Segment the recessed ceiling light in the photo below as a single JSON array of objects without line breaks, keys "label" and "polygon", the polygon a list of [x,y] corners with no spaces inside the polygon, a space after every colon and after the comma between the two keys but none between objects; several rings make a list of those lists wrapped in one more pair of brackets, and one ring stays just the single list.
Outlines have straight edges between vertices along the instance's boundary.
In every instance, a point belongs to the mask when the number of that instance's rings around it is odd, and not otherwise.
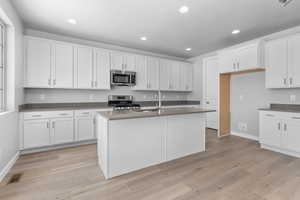
[{"label": "recessed ceiling light", "polygon": [[189,12],[189,7],[184,5],[185,6],[181,6],[178,11],[182,14],[184,14],[188,12]]},{"label": "recessed ceiling light", "polygon": [[240,32],[240,30],[236,29],[237,30],[233,30],[232,33],[232,34],[236,35],[234,34],[239,34]]},{"label": "recessed ceiling light", "polygon": [[147,37],[144,36],[140,38],[140,40],[145,41],[147,40]]},{"label": "recessed ceiling light", "polygon": [[77,22],[76,20],[71,18],[72,19],[68,19],[67,22],[74,25],[78,23]]},{"label": "recessed ceiling light", "polygon": [[193,48],[187,48],[184,50],[189,51],[193,50],[191,49]]}]

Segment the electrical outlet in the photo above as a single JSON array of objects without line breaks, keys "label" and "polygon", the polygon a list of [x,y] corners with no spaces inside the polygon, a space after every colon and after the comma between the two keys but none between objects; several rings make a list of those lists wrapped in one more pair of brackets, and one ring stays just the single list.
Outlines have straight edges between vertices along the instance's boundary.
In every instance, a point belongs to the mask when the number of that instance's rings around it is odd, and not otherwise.
[{"label": "electrical outlet", "polygon": [[296,95],[290,95],[290,102],[294,103],[295,101],[296,103]]},{"label": "electrical outlet", "polygon": [[240,131],[247,132],[248,128],[247,127],[247,123],[239,122],[238,124],[238,128]]}]

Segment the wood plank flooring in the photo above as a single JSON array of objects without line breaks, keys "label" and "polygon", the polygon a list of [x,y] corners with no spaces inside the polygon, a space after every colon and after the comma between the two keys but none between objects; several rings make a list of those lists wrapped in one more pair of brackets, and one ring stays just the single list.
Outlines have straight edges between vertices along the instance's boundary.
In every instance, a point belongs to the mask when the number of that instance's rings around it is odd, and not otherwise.
[{"label": "wood plank flooring", "polygon": [[[96,145],[90,145],[79,147],[21,156],[9,174],[0,185],[0,199],[11,200],[111,200],[211,200],[300,200],[300,159],[260,149],[256,142],[233,136],[217,139],[216,134],[211,130],[207,130],[207,151],[178,160],[145,169],[109,180],[105,180],[97,164]],[[15,174],[22,174],[18,181],[8,184],[10,179]]]}]

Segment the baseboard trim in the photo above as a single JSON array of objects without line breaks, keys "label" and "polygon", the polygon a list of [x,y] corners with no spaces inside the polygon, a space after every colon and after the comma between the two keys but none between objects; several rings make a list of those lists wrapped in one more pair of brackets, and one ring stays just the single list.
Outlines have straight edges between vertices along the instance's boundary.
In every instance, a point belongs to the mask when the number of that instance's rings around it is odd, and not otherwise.
[{"label": "baseboard trim", "polygon": [[283,154],[295,157],[300,158],[300,153],[296,152],[290,151],[283,149],[271,146],[263,144],[261,144],[261,148],[272,151]]},{"label": "baseboard trim", "polygon": [[90,140],[79,142],[73,143],[69,143],[57,145],[43,147],[28,149],[22,149],[20,153],[22,155],[34,153],[49,151],[54,150],[68,148],[80,146],[84,145],[95,144],[97,143],[97,140],[95,139],[91,140]]},{"label": "baseboard trim", "polygon": [[20,154],[19,150],[6,165],[0,173],[0,182],[2,182],[2,181],[9,172],[15,163],[18,159]]},{"label": "baseboard trim", "polygon": [[231,132],[231,136],[232,135],[248,139],[256,141],[260,140],[259,139],[259,137],[258,136],[254,136],[246,133],[235,132]]}]

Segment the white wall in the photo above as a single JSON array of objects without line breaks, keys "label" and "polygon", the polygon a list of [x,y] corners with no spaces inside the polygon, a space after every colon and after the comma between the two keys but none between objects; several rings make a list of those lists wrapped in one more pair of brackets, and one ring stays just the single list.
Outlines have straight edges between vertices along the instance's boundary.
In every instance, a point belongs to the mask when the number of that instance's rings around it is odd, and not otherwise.
[{"label": "white wall", "polygon": [[0,114],[0,175],[1,177],[4,168],[9,162],[17,153],[19,148],[18,145],[19,140],[18,127],[18,113],[16,109],[18,105],[23,103],[23,91],[22,87],[23,83],[23,69],[22,65],[23,57],[23,50],[22,41],[23,29],[22,24],[17,14],[11,4],[9,0],[0,0],[0,16],[3,21],[8,25],[8,42],[9,40],[8,49],[8,58],[7,62],[8,84],[9,89],[8,92],[8,104],[9,112]]},{"label": "white wall", "polygon": [[[300,104],[300,89],[265,89],[265,72],[259,72],[255,73],[236,75],[231,76],[231,128],[233,132],[243,132],[239,128],[239,123],[245,123],[248,125],[248,129],[245,133],[250,134],[248,135],[258,136],[258,129],[259,125],[258,114],[258,108],[270,107],[268,105],[272,103],[287,104]],[[291,103],[290,99],[290,95],[296,95],[296,101]]]}]

